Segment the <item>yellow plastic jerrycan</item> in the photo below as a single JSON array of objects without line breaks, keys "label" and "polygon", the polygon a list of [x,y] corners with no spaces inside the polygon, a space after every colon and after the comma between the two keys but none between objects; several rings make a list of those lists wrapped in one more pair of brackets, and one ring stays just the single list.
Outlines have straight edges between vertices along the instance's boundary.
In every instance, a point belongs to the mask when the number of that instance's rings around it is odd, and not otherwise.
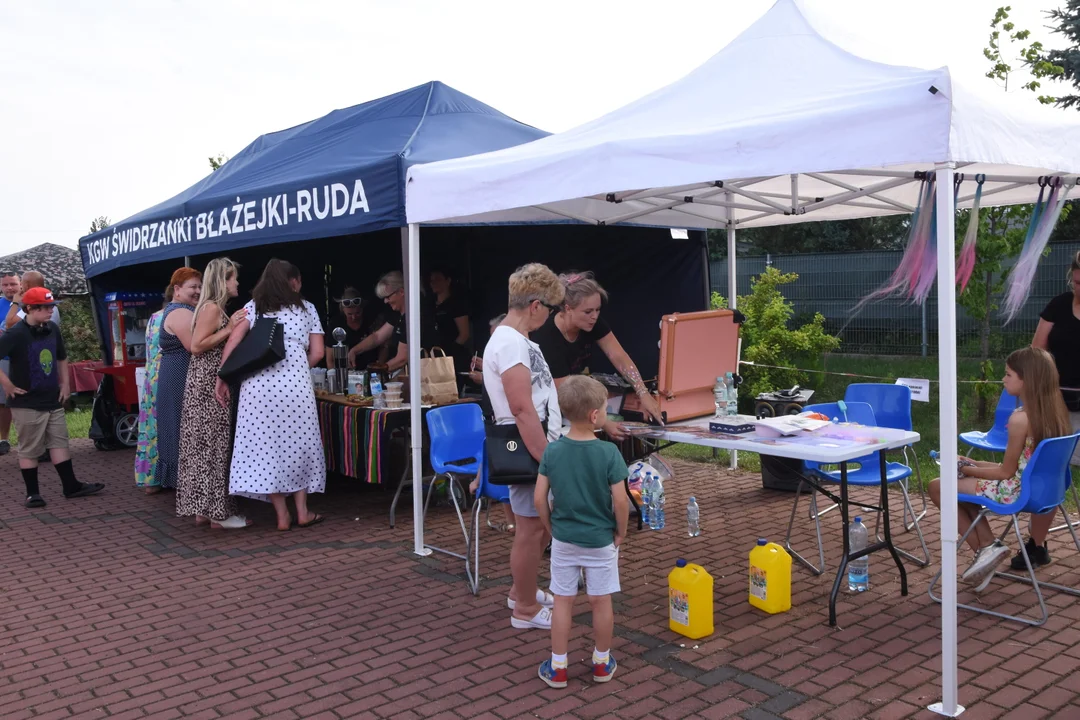
[{"label": "yellow plastic jerrycan", "polygon": [[713,608],[713,577],[702,567],[678,558],[675,568],[669,572],[669,626],[671,630],[692,639],[697,639],[711,635],[714,631]]},{"label": "yellow plastic jerrycan", "polygon": [[765,539],[759,539],[749,555],[749,601],[751,605],[771,614],[788,611],[791,606],[791,557],[781,545],[769,542]]}]

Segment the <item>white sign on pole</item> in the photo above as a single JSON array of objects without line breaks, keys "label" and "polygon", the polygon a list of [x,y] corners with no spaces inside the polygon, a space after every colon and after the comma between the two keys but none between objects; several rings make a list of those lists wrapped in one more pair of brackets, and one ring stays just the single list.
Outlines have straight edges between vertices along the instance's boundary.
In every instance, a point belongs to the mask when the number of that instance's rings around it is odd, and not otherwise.
[{"label": "white sign on pole", "polygon": [[930,402],[930,380],[923,379],[898,378],[894,384],[910,387],[912,400],[922,402]]}]

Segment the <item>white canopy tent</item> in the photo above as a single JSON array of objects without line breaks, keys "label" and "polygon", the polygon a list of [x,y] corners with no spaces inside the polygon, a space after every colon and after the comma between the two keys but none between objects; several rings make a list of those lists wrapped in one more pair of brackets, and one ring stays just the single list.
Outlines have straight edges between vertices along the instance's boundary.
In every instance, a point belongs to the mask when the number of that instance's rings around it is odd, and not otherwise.
[{"label": "white canopy tent", "polygon": [[[971,207],[976,173],[985,176],[982,205],[1030,203],[1038,199],[1040,178],[1055,176],[1071,187],[1080,171],[1080,117],[1035,102],[959,82],[946,67],[930,70],[881,64],[848,53],[812,27],[796,0],[779,0],[765,15],[702,66],[675,83],[580,127],[507,150],[411,167],[407,184],[412,304],[418,303],[419,224],[537,223],[572,220],[596,224],[628,222],[666,227],[727,228],[730,288],[735,288],[735,228],[913,212],[922,178],[936,172],[938,217],[954,216],[953,174],[959,169],[966,181],[955,205]],[[953,222],[940,222],[937,230],[941,464],[954,467],[957,453],[956,319]],[[958,715],[956,636],[956,483],[946,472],[941,520],[943,575],[943,698],[933,709],[950,716]],[[414,498],[419,496],[419,408],[413,408]],[[414,504],[416,552],[425,554],[421,510]],[[418,316],[410,314],[410,333],[418,333]]]}]

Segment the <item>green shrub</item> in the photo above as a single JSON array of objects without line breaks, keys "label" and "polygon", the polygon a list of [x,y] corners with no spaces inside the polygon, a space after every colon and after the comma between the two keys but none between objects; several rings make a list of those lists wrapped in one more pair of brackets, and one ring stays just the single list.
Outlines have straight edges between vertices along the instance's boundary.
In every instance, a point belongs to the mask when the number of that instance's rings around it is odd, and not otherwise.
[{"label": "green shrub", "polygon": [[101,358],[101,351],[93,319],[90,301],[88,296],[65,297],[60,306],[62,333],[69,361],[96,360]]},{"label": "green shrub", "polygon": [[[794,310],[780,292],[780,286],[794,282],[799,276],[794,273],[785,274],[770,266],[763,273],[752,280],[751,293],[738,299],[738,308],[746,317],[741,334],[743,347],[742,359],[765,365],[791,367],[820,366],[823,354],[839,349],[840,340],[824,331],[824,316],[817,312],[808,322],[793,328],[789,327]],[[743,365],[740,370],[744,378],[742,397],[753,398],[758,394],[809,382],[806,374],[791,370],[781,370]],[[712,307],[723,307],[724,298],[713,292]]]}]

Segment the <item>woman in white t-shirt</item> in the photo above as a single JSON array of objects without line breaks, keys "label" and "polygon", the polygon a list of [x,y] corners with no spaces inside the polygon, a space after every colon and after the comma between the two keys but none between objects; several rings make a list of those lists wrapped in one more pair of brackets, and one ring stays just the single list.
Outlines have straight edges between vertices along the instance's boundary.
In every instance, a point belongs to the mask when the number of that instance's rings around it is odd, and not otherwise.
[{"label": "woman in white t-shirt", "polygon": [[[484,350],[483,379],[497,425],[515,424],[528,451],[539,463],[548,442],[558,437],[562,423],[554,379],[538,345],[529,339],[529,334],[542,326],[553,311],[559,310],[564,298],[564,288],[556,275],[544,264],[529,264],[518,269],[509,279],[509,305],[506,317],[491,336]],[[536,577],[548,538],[533,501],[534,484],[509,486],[511,506],[517,520],[510,561],[513,581],[507,604],[512,611],[512,626],[521,629],[531,628],[550,629],[553,595],[537,588]]]}]

